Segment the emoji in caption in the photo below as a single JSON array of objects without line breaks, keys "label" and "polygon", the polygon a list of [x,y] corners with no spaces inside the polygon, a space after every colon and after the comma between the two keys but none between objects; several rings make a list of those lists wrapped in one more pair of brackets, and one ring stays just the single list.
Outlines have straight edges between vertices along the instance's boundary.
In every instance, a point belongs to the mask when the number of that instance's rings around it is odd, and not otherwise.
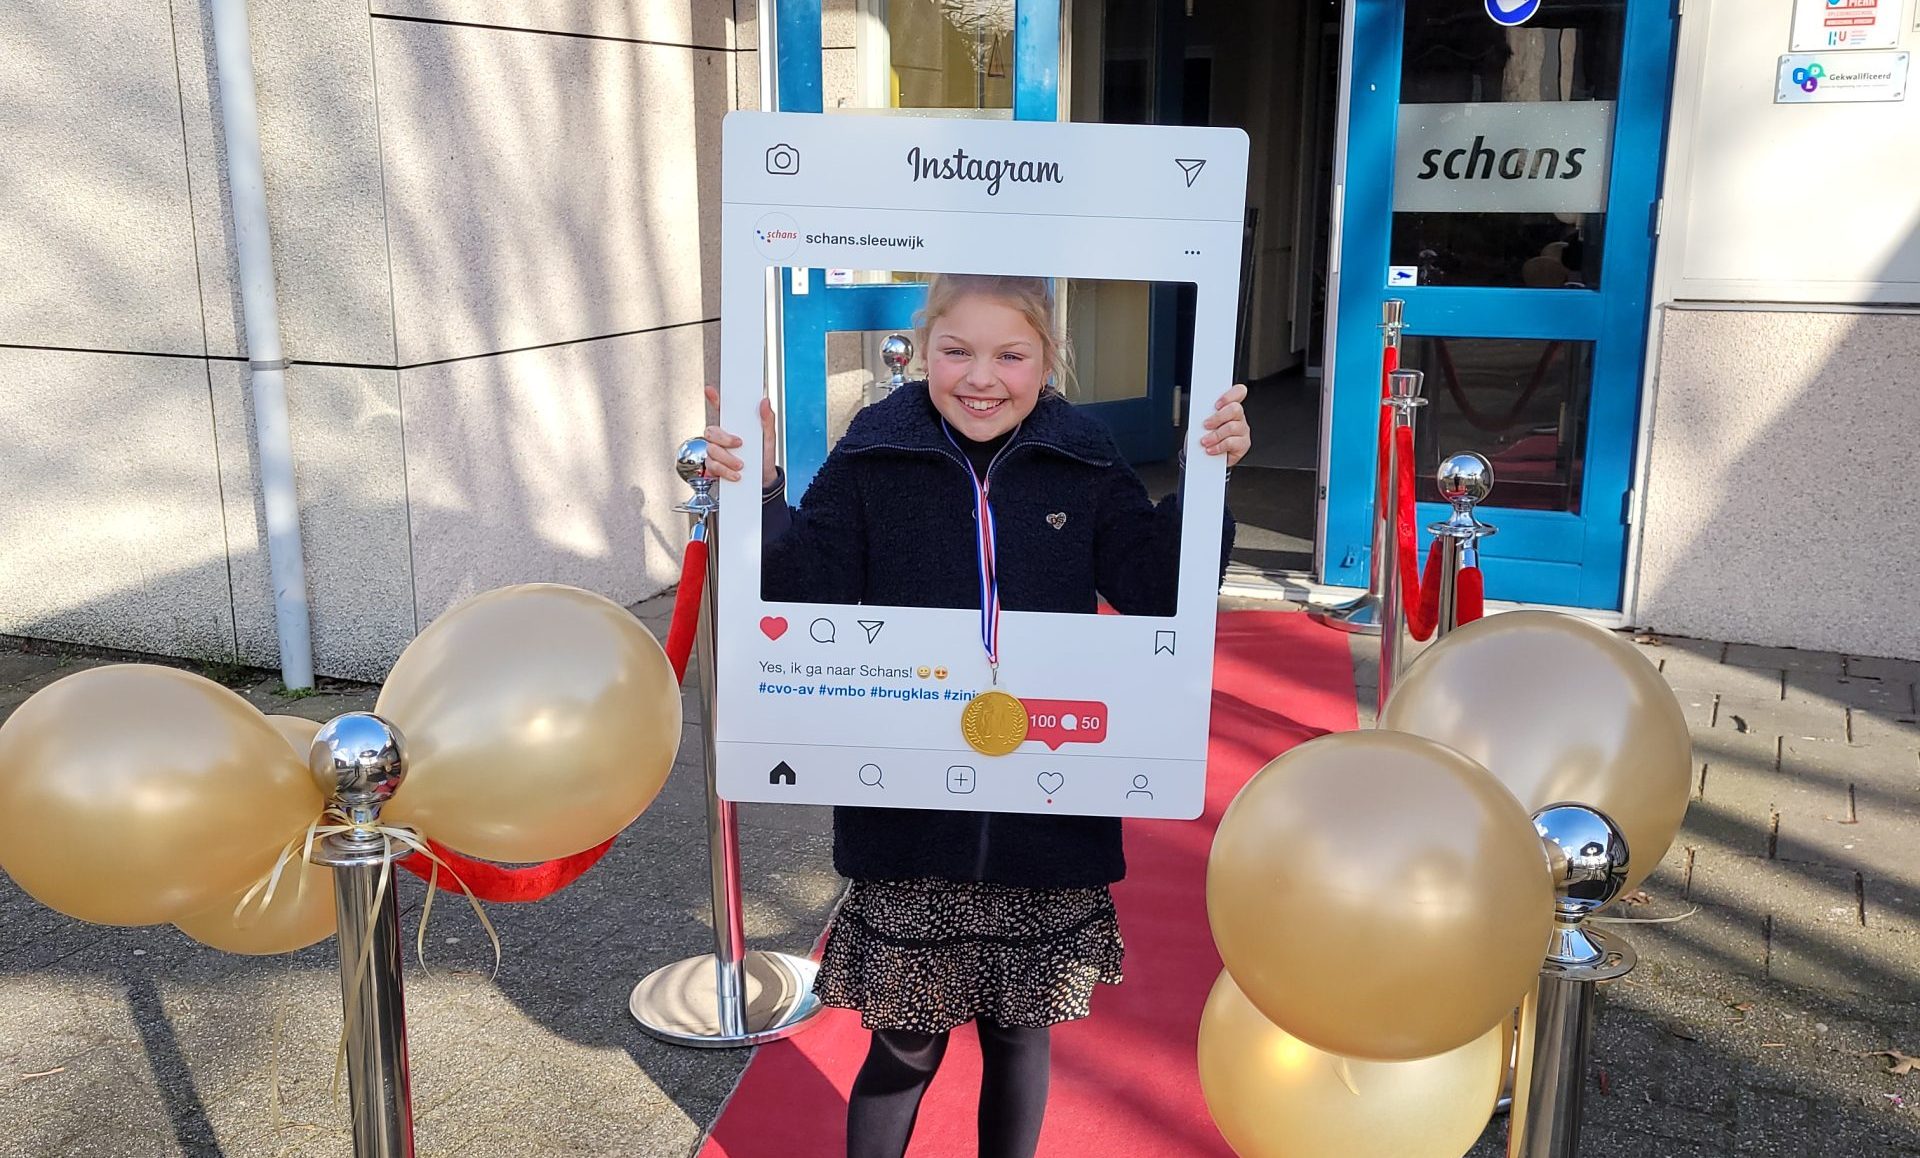
[{"label": "emoji in caption", "polygon": [[945,666],[939,666],[934,668],[934,677],[939,680],[944,680],[948,678],[949,672]]},{"label": "emoji in caption", "polygon": [[932,669],[927,666],[923,665],[916,668],[916,673],[919,679],[926,679],[931,675]]}]

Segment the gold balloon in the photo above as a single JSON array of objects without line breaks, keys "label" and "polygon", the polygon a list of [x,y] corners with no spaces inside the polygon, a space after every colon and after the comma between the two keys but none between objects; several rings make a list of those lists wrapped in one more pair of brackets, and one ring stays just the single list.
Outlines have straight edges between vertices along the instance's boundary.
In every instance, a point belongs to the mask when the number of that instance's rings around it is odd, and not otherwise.
[{"label": "gold balloon", "polygon": [[611,600],[576,588],[538,584],[498,589],[460,604],[430,626],[401,654],[377,702],[376,713],[400,729],[405,743],[407,774],[383,813],[390,823],[412,825],[425,835],[470,856],[509,862],[544,861],[593,848],[624,829],[651,803],[670,771],[680,738],[681,714],[678,681],[660,645],[638,620]]},{"label": "gold balloon", "polygon": [[263,716],[238,695],[204,678],[180,670],[148,665],[114,665],[80,672],[45,687],[19,707],[0,730],[0,863],[23,889],[51,908],[92,923],[121,925],[159,924],[197,912],[250,885],[269,870],[281,848],[321,812],[322,800],[304,764]]},{"label": "gold balloon", "polygon": [[297,757],[305,765],[312,743],[322,724],[302,717],[270,713],[266,718],[290,745]]},{"label": "gold balloon", "polygon": [[[236,919],[236,909],[252,885],[198,913],[179,919],[175,925],[196,941],[227,952],[249,955],[268,955],[296,951],[332,936],[337,926],[333,870],[296,860],[286,866],[271,899],[263,909],[257,896]],[[303,717],[273,714],[266,717],[303,763],[321,724]]]},{"label": "gold balloon", "polygon": [[1663,858],[1684,820],[1692,779],[1691,741],[1679,703],[1653,665],[1627,640],[1578,618],[1553,612],[1523,611],[1497,615],[1468,624],[1425,652],[1394,691],[1380,726],[1427,737],[1457,749],[1486,767],[1518,797],[1529,813],[1562,801],[1583,804],[1607,814],[1623,832],[1631,861],[1625,891],[1635,888]]},{"label": "gold balloon", "polygon": [[1344,1056],[1381,1061],[1430,1057],[1476,1040],[1509,1015],[1539,974],[1551,934],[1553,895],[1543,843],[1521,805],[1489,773],[1455,751],[1419,737],[1379,730],[1326,736],[1290,750],[1258,773],[1235,798],[1221,820],[1208,862],[1207,904],[1214,941],[1239,987],[1268,1018],[1308,1044]]},{"label": "gold balloon", "polygon": [[1199,1078],[1208,1109],[1222,1135],[1240,1158],[1461,1158],[1486,1129],[1501,1089],[1504,1061],[1501,1026],[1452,1051],[1419,1060],[1386,1062],[1346,1059],[1316,1049],[1267,1021],[1223,971],[1209,996],[1199,1028]]},{"label": "gold balloon", "polygon": [[233,954],[266,955],[290,952],[318,943],[335,933],[337,921],[333,869],[295,859],[285,867],[270,902],[262,910],[257,896],[236,919],[236,909],[248,890],[244,889],[206,909],[175,921],[177,927],[198,942]]}]

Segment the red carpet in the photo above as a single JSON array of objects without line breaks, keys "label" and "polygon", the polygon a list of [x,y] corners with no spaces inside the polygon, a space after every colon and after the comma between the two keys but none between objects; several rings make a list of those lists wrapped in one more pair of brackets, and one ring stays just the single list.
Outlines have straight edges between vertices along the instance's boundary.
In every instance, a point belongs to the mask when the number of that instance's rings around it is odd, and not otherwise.
[{"label": "red carpet", "polygon": [[[1064,1158],[1232,1156],[1210,1122],[1198,1084],[1195,1044],[1199,1016],[1221,964],[1208,932],[1204,900],[1205,864],[1214,828],[1224,808],[1249,777],[1275,755],[1320,732],[1355,728],[1354,685],[1346,638],[1293,612],[1229,612],[1220,616],[1206,814],[1198,822],[1128,821],[1126,835],[1129,875],[1115,890],[1127,951],[1125,984],[1096,991],[1093,1017],[1055,1029],[1053,1088],[1039,1154]],[[760,1049],[702,1151],[702,1158],[842,1158],[846,1097],[869,1040],[851,1011],[830,1010],[798,1037]],[[923,1104],[910,1158],[950,1158],[974,1153],[979,1054],[970,1026],[961,1028]]]}]

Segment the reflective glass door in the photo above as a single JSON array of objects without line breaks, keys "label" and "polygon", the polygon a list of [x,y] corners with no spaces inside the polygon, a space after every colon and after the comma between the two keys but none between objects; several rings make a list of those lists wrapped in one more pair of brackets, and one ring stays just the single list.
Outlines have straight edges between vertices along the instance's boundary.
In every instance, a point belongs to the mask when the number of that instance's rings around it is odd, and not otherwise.
[{"label": "reflective glass door", "polygon": [[1664,133],[1672,34],[1669,0],[1547,0],[1528,24],[1508,28],[1492,21],[1484,0],[1356,0],[1324,559],[1327,582],[1365,585],[1380,374],[1380,304],[1389,297],[1406,301],[1402,363],[1426,374],[1417,463],[1421,527],[1445,514],[1430,482],[1440,456],[1476,450],[1492,461],[1496,481],[1485,516],[1501,533],[1484,544],[1489,597],[1590,608],[1618,608],[1627,534],[1627,500],[1641,382],[1658,168]]},{"label": "reflective glass door", "polygon": [[[850,15],[852,47],[825,45],[822,0],[777,0],[778,110],[855,115],[951,116],[1053,120],[1058,114],[1062,0],[1014,0],[1010,3],[963,5],[941,0],[855,0],[832,20],[842,38]],[[889,333],[910,331],[925,294],[923,272],[795,270],[780,271],[785,451],[790,495],[801,495],[860,402],[867,382],[889,375],[878,354]],[[843,75],[830,86],[824,64],[830,52]]]}]

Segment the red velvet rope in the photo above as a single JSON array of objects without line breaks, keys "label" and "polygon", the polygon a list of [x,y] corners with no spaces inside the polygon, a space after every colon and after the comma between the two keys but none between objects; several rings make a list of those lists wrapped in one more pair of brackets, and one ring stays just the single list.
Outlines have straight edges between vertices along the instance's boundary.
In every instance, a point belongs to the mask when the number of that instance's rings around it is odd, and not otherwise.
[{"label": "red velvet rope", "polygon": [[[604,856],[616,839],[611,837],[601,845],[567,857],[533,865],[510,867],[466,857],[428,839],[428,847],[460,878],[478,899],[491,902],[519,902],[540,900],[573,883]],[[688,542],[670,628],[664,648],[677,678],[684,678],[694,642],[708,562],[708,545],[703,541]],[[433,863],[416,852],[398,861],[401,867],[423,879],[432,879]],[[438,879],[439,888],[449,892],[460,892],[460,885],[443,872]]]},{"label": "red velvet rope", "polygon": [[1430,545],[1423,576],[1416,563],[1417,553],[1416,509],[1414,499],[1413,430],[1408,426],[1394,431],[1398,454],[1399,502],[1395,517],[1402,602],[1406,610],[1408,630],[1415,640],[1424,641],[1434,633],[1438,615],[1440,544],[1437,539]]},{"label": "red velvet rope", "polygon": [[1482,571],[1477,567],[1463,568],[1457,577],[1456,586],[1458,615],[1459,624],[1463,625],[1481,618],[1484,613],[1484,587]]},{"label": "red velvet rope", "polygon": [[[1382,404],[1380,408],[1377,454],[1375,511],[1385,511],[1389,490],[1388,483],[1389,449],[1393,426],[1393,408],[1387,401],[1390,396],[1390,373],[1398,367],[1398,352],[1389,345],[1383,349],[1383,368],[1381,384]],[[1373,565],[1378,566],[1381,561],[1375,560]]]}]

